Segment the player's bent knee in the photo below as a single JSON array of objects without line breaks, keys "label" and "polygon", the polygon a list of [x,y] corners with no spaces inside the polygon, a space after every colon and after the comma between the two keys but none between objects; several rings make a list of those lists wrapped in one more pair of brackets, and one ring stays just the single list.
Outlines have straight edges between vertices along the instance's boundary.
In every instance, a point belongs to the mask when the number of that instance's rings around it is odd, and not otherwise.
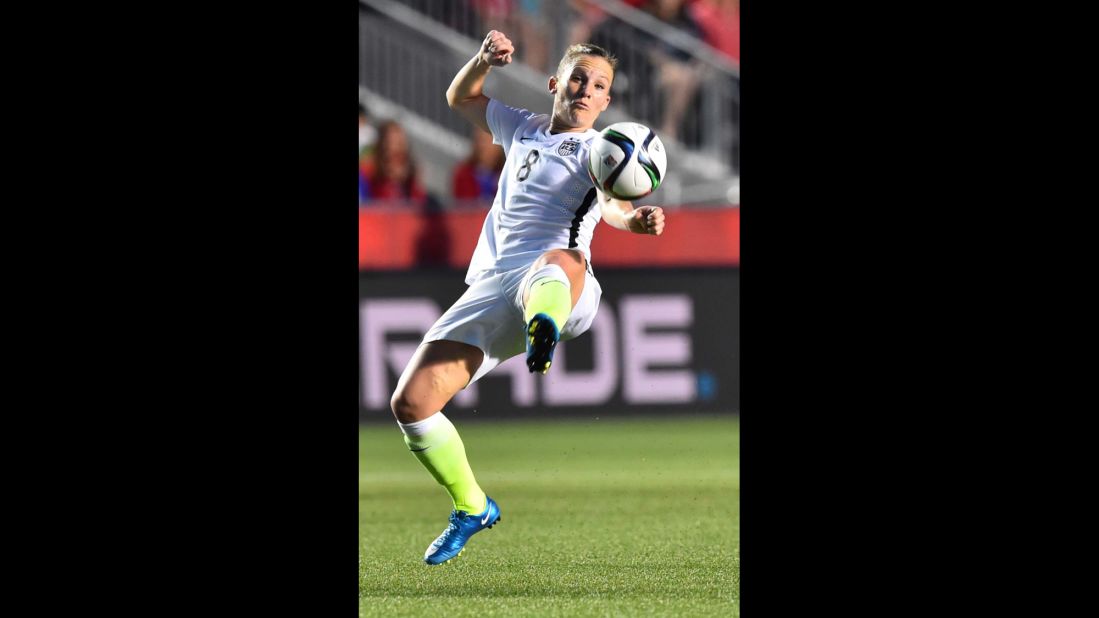
[{"label": "player's bent knee", "polygon": [[406,423],[415,422],[424,419],[438,411],[441,406],[437,405],[439,397],[431,392],[425,392],[424,378],[429,376],[430,371],[425,372],[421,370],[415,373],[412,379],[400,381],[390,400],[390,406],[394,415],[399,422]]},{"label": "player's bent knee", "polygon": [[401,422],[405,422],[410,415],[411,409],[411,404],[404,395],[403,389],[398,388],[391,396],[390,403],[390,407],[393,414],[396,419]]},{"label": "player's bent knee", "polygon": [[[560,267],[568,278],[570,283],[572,298],[572,306],[575,307],[579,300],[585,284],[585,257],[580,251],[568,249],[552,249],[542,254],[532,265],[530,272],[535,273],[550,264]],[[527,297],[524,293],[524,303],[528,302]]]},{"label": "player's bent knee", "polygon": [[428,411],[422,403],[417,402],[415,398],[402,386],[397,389],[391,397],[390,406],[395,417],[399,422],[406,423],[416,422],[425,418],[437,410]]},{"label": "player's bent knee", "polygon": [[573,285],[582,284],[585,270],[583,254],[577,251],[562,249],[554,249],[544,253],[532,264],[531,271],[535,272],[550,264],[558,266],[566,273]]},{"label": "player's bent knee", "polygon": [[582,265],[583,261],[582,254],[573,250],[561,249],[552,249],[542,254],[536,262],[536,268],[548,264],[556,264],[563,267],[574,265]]}]

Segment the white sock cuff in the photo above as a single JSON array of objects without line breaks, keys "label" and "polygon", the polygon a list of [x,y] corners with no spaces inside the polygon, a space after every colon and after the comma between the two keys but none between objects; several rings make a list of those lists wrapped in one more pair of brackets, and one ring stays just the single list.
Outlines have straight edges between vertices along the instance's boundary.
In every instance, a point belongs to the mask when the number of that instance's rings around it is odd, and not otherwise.
[{"label": "white sock cuff", "polygon": [[539,280],[548,279],[558,281],[564,284],[566,288],[571,290],[571,284],[569,279],[563,268],[556,264],[546,264],[538,270],[533,273],[530,277],[527,284],[528,289],[534,283]]},{"label": "white sock cuff", "polygon": [[398,421],[398,424],[405,435],[411,438],[423,436],[437,427],[444,426],[452,423],[439,411],[425,419],[412,423],[405,424]]}]

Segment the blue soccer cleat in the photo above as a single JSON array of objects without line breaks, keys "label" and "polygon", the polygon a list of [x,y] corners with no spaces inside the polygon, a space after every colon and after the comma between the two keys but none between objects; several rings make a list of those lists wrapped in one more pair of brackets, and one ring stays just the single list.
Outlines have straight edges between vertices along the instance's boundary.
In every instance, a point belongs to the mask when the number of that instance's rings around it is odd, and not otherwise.
[{"label": "blue soccer cleat", "polygon": [[537,313],[529,322],[527,332],[527,366],[531,373],[538,371],[544,374],[548,372],[551,364],[555,348],[560,336],[559,330],[553,319],[545,313]]},{"label": "blue soccer cleat", "polygon": [[450,523],[440,536],[427,548],[424,557],[424,562],[430,565],[438,565],[457,557],[464,549],[465,545],[472,535],[484,529],[493,527],[500,519],[500,510],[497,503],[487,496],[487,505],[485,511],[480,514],[470,514],[464,511],[452,511],[449,519]]}]

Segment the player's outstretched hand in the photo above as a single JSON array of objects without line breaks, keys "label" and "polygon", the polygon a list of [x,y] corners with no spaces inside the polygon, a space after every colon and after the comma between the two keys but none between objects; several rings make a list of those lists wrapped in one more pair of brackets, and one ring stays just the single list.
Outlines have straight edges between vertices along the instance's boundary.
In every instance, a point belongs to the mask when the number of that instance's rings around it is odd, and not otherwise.
[{"label": "player's outstretched hand", "polygon": [[483,42],[480,52],[482,60],[492,66],[503,66],[511,63],[514,50],[513,42],[503,33],[492,29],[486,36]]},{"label": "player's outstretched hand", "polygon": [[665,219],[662,208],[653,206],[643,206],[635,208],[633,212],[633,217],[636,222],[636,226],[635,230],[641,233],[649,234],[658,236],[662,234],[665,224]]}]

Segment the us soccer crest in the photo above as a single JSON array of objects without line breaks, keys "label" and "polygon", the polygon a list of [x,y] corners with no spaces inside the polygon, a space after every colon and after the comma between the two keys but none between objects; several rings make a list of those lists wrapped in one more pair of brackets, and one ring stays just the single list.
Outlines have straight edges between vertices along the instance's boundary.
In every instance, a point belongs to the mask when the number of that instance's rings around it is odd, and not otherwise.
[{"label": "us soccer crest", "polygon": [[573,154],[580,148],[580,141],[573,139],[568,139],[560,144],[557,150],[557,154],[561,156],[568,156]]}]

